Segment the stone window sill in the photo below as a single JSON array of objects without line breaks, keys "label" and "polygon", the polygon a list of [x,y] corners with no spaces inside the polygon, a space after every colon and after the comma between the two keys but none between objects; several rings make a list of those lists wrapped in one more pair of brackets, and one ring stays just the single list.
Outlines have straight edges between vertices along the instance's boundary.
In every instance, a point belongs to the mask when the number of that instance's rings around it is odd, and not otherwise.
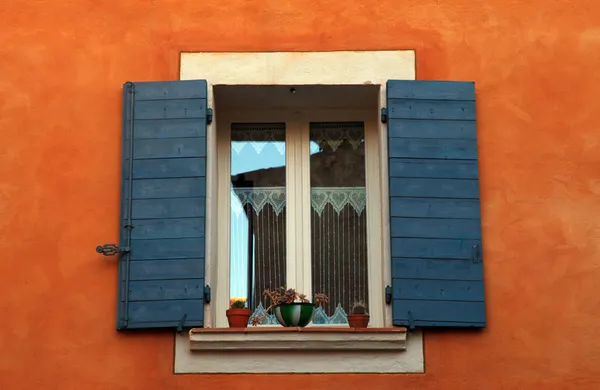
[{"label": "stone window sill", "polygon": [[362,328],[320,327],[292,328],[276,327],[252,327],[250,328],[195,328],[189,331],[190,350],[195,352],[235,350],[242,351],[271,351],[275,350],[294,351],[313,351],[317,350],[334,351],[402,351],[406,349],[407,339],[406,328],[397,327],[391,328]]}]

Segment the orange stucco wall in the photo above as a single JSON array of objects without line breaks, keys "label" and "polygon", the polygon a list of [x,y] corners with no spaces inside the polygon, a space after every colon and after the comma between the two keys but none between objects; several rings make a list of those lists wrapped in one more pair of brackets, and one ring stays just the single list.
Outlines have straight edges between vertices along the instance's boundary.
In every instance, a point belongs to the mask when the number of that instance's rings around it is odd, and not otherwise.
[{"label": "orange stucco wall", "polygon": [[[0,6],[0,255],[0,389],[259,389],[285,379],[286,389],[447,389],[600,388],[600,77],[600,2],[594,0],[565,1],[477,0],[374,0],[321,2],[309,0],[253,1],[11,0]],[[117,240],[121,91],[123,81],[178,79],[180,51],[304,51],[416,49],[418,79],[474,80],[477,84],[488,328],[481,332],[426,332],[426,375],[321,375],[278,377],[207,375],[173,375],[173,336],[169,334],[118,334],[114,327],[117,264],[94,253],[95,245]]]}]

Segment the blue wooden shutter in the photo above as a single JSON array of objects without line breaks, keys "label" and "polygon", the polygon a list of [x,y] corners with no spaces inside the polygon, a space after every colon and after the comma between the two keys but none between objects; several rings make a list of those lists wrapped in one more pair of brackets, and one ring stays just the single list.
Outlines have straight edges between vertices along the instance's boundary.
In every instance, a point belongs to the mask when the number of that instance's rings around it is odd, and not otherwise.
[{"label": "blue wooden shutter", "polygon": [[207,83],[203,80],[185,81],[126,83],[123,90],[123,173],[120,246],[130,249],[119,257],[119,281],[117,329],[130,329],[188,326],[203,326],[204,301],[205,249],[206,143],[207,109]]},{"label": "blue wooden shutter", "polygon": [[414,327],[484,327],[486,323],[484,295],[476,126],[474,82],[398,81],[389,80],[387,85],[389,174],[390,217],[391,235],[393,324]]}]

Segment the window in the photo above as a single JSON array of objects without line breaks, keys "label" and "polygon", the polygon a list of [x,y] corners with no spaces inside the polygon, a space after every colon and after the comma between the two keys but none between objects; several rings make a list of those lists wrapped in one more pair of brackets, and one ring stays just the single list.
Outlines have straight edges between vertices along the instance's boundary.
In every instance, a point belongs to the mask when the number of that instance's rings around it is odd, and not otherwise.
[{"label": "window", "polygon": [[[268,304],[261,293],[266,289],[286,285],[310,296],[318,291],[330,296],[330,303],[317,310],[313,323],[317,325],[343,325],[354,301],[383,306],[381,255],[372,255],[381,239],[381,225],[379,221],[380,177],[378,162],[377,114],[378,88],[371,86],[304,86],[291,92],[287,86],[270,87],[216,86],[215,93],[219,116],[217,134],[218,163],[219,241],[219,269],[228,261],[229,272],[220,273],[219,283],[228,283],[230,296],[247,298],[250,307],[259,316]],[[381,324],[384,318],[371,312],[373,322]],[[277,324],[275,317],[268,317],[267,324]],[[335,101],[336,107],[322,108]],[[373,284],[369,277],[375,277],[379,280]]]}]

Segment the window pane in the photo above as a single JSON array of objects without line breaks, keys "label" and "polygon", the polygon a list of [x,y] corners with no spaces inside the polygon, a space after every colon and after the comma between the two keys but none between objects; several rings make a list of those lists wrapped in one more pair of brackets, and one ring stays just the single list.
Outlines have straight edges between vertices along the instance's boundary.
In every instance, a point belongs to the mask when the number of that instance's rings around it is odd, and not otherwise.
[{"label": "window pane", "polygon": [[233,124],[231,128],[231,215],[230,238],[231,245],[230,260],[230,297],[246,297],[249,309],[254,310],[261,305],[263,291],[267,288],[274,288],[285,284],[286,248],[285,165],[285,124]]},{"label": "window pane", "polygon": [[312,291],[328,294],[330,302],[324,307],[324,313],[319,310],[314,319],[314,323],[347,323],[346,316],[354,302],[359,301],[368,302],[367,250],[365,173],[364,124],[360,121],[346,123],[310,123],[310,134],[311,231],[312,279]]}]

